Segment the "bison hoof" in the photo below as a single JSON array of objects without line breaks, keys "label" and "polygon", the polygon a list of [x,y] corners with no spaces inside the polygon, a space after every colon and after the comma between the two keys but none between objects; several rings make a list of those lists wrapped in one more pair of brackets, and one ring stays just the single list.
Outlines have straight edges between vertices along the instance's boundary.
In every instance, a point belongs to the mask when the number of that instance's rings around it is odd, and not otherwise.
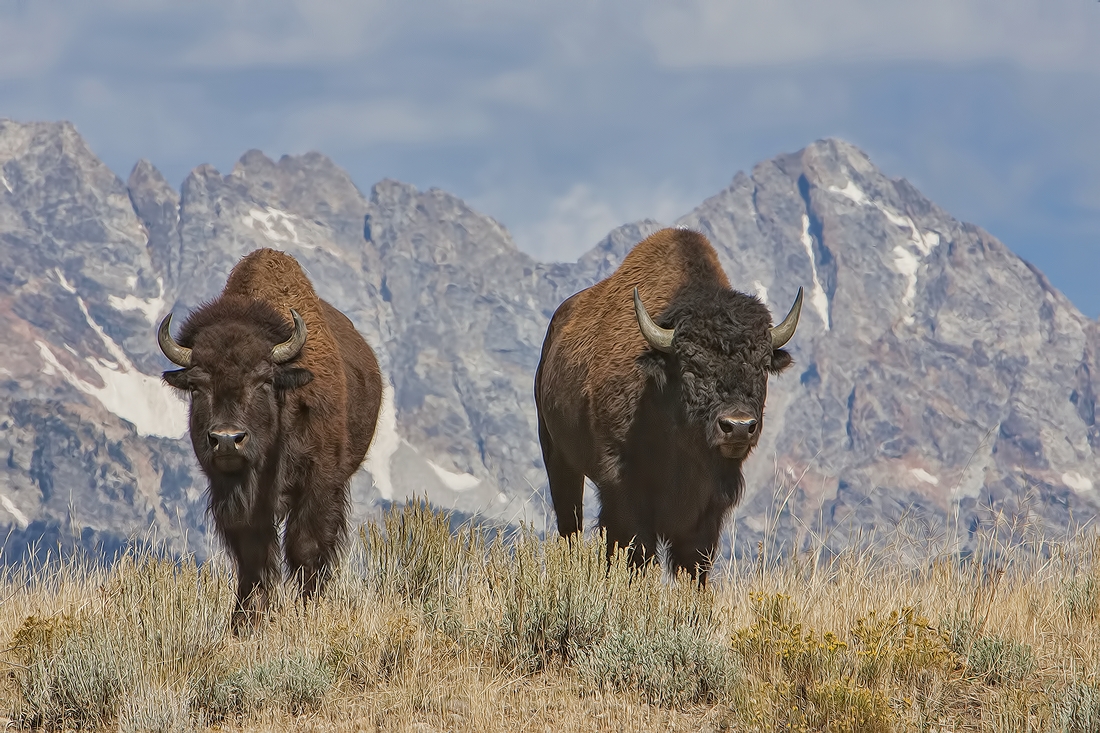
[{"label": "bison hoof", "polygon": [[230,620],[230,627],[233,635],[238,637],[247,635],[256,630],[259,625],[268,616],[263,610],[251,609],[237,609],[233,611]]}]

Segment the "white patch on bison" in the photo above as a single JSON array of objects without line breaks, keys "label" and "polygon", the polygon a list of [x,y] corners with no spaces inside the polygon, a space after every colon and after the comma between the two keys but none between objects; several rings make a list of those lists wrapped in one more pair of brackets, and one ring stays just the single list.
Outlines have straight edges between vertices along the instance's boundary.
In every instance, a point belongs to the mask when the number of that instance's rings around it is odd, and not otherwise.
[{"label": "white patch on bison", "polygon": [[919,480],[925,483],[935,485],[939,485],[939,478],[920,468],[914,468],[909,472]]},{"label": "white patch on bison", "polygon": [[760,280],[754,280],[753,286],[759,299],[766,305],[768,305],[768,292],[766,287]]},{"label": "white patch on bison", "polygon": [[382,399],[375,430],[365,463],[366,468],[371,475],[374,487],[387,500],[392,500],[394,492],[391,471],[391,458],[400,446],[401,440],[396,430],[396,415],[394,399],[394,388],[388,380],[384,383]]},{"label": "white patch on bison", "polygon": [[1092,490],[1094,486],[1091,480],[1077,472],[1073,471],[1062,474],[1061,478],[1064,484],[1075,491],[1080,492]]},{"label": "white patch on bison", "polygon": [[830,330],[829,315],[829,306],[828,299],[819,280],[813,249],[813,242],[809,230],[809,219],[808,215],[802,215],[802,230],[801,241],[805,248],[811,264],[812,280],[812,289],[810,299],[811,304],[821,319],[826,331]]},{"label": "white patch on bison", "polygon": [[460,492],[468,490],[475,487],[480,483],[480,479],[470,474],[453,472],[446,470],[429,460],[427,463],[447,488],[456,492]]},{"label": "white patch on bison", "polygon": [[[95,398],[108,410],[117,416],[132,423],[139,434],[178,438],[185,434],[188,418],[186,404],[174,395],[168,387],[162,384],[160,378],[144,374],[136,368],[119,345],[111,339],[92,317],[83,299],[77,295],[77,303],[88,325],[97,334],[112,359],[88,356],[83,359],[104,383],[101,387],[84,380],[61,363],[47,343],[35,340],[46,366],[44,373],[59,374],[76,389]],[[62,287],[68,292],[76,294],[75,288],[55,269]],[[72,354],[76,352],[66,345]]]},{"label": "white patch on bison", "polygon": [[26,529],[30,522],[26,515],[18,509],[7,495],[0,494],[0,502],[6,511],[12,515],[21,528]]},{"label": "white patch on bison", "polygon": [[13,189],[5,177],[0,172],[0,182],[9,193],[13,193]]},{"label": "white patch on bison", "polygon": [[[154,326],[165,305],[164,296],[163,278],[157,278],[159,293],[157,297],[148,299],[142,299],[130,294],[122,298],[112,295],[108,295],[108,303],[118,311],[130,311],[137,310],[142,312],[149,323]],[[136,284],[136,278],[130,277],[127,283],[133,288]]]}]

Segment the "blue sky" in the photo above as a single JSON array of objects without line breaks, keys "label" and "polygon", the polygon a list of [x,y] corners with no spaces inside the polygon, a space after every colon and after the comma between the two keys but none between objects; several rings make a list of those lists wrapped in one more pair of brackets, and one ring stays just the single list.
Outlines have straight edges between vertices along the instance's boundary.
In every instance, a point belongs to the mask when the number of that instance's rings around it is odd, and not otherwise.
[{"label": "blue sky", "polygon": [[647,216],[668,222],[727,185],[737,171],[827,136],[843,137],[864,149],[888,175],[907,178],[954,216],[983,226],[1041,269],[1091,318],[1100,310],[1100,94],[1100,3],[1090,0],[560,0],[425,0],[398,2],[362,0],[0,0],[0,117],[73,121],[99,156],[124,178],[138,157],[150,158],[177,187],[191,168],[206,161],[226,172],[244,151],[256,147],[273,157],[317,149],[347,169],[364,193],[383,176],[449,190],[507,225],[520,247],[543,259],[573,259],[619,223]]}]

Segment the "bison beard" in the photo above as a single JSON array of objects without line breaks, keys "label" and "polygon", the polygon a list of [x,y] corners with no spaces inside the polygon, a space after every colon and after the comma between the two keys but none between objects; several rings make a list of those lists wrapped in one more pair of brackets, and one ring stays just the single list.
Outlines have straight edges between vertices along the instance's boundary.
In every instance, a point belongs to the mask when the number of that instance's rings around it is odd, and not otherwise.
[{"label": "bison beard", "polygon": [[246,256],[234,269],[221,296],[190,313],[176,342],[170,335],[171,314],[163,321],[158,338],[164,354],[182,369],[164,372],[165,382],[191,396],[190,435],[196,457],[209,482],[209,506],[215,529],[235,559],[238,577],[237,601],[232,618],[234,631],[253,621],[266,609],[272,589],[282,576],[277,526],[284,521],[283,553],[289,572],[297,578],[304,599],[317,593],[331,574],[347,530],[349,480],[365,456],[374,432],[381,399],[381,377],[373,352],[346,317],[316,295],[294,258],[263,248]]},{"label": "bison beard", "polygon": [[794,333],[802,301],[801,287],[787,319],[773,328],[769,311],[757,298],[732,290],[709,242],[698,232],[665,228],[637,244],[612,276],[562,302],[548,328],[534,385],[539,435],[560,534],[569,537],[581,529],[583,480],[587,475],[597,487],[601,505],[599,522],[606,535],[608,557],[619,547],[631,547],[631,561],[641,564],[652,558],[659,540],[667,541],[672,568],[685,570],[705,581],[727,512],[740,500],[743,488],[742,463],[756,445],[762,428],[768,376],[785,370],[793,360],[782,347]]}]

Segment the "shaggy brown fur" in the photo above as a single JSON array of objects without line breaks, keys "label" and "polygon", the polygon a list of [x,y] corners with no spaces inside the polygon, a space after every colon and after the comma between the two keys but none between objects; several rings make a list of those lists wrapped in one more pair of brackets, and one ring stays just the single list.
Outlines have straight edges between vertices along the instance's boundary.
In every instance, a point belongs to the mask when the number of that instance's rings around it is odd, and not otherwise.
[{"label": "shaggy brown fur", "polygon": [[[347,530],[348,482],[365,457],[374,432],[382,394],[381,376],[374,353],[347,317],[318,296],[293,256],[262,248],[247,255],[234,267],[220,297],[190,313],[180,332],[179,345],[192,349],[192,366],[164,374],[166,382],[191,394],[190,432],[197,459],[210,481],[210,508],[216,529],[236,559],[239,578],[234,628],[266,607],[271,586],[282,575],[276,526],[285,519],[284,554],[289,571],[298,577],[304,597],[317,592],[330,574]],[[227,468],[215,462],[212,431],[231,429],[248,434],[240,450],[242,465]],[[298,312],[307,326],[306,344],[295,358],[283,365],[272,362],[271,348],[291,337],[290,309]]]},{"label": "shaggy brown fur", "polygon": [[[732,290],[713,249],[702,233],[666,228],[637,244],[613,275],[563,301],[549,324],[535,381],[539,434],[560,533],[567,537],[580,529],[584,476],[597,485],[601,502],[600,525],[607,533],[608,552],[633,543],[637,562],[651,556],[659,539],[668,540],[674,565],[693,571],[707,568],[717,543],[723,518],[742,493],[741,463],[758,441],[759,429],[748,435],[725,435],[714,427],[724,418],[752,419],[761,427],[768,374],[781,372],[791,361],[786,351],[771,348],[771,316],[757,298]],[[671,354],[651,350],[639,329],[631,295],[637,286],[646,309],[661,327],[677,329]]]}]

